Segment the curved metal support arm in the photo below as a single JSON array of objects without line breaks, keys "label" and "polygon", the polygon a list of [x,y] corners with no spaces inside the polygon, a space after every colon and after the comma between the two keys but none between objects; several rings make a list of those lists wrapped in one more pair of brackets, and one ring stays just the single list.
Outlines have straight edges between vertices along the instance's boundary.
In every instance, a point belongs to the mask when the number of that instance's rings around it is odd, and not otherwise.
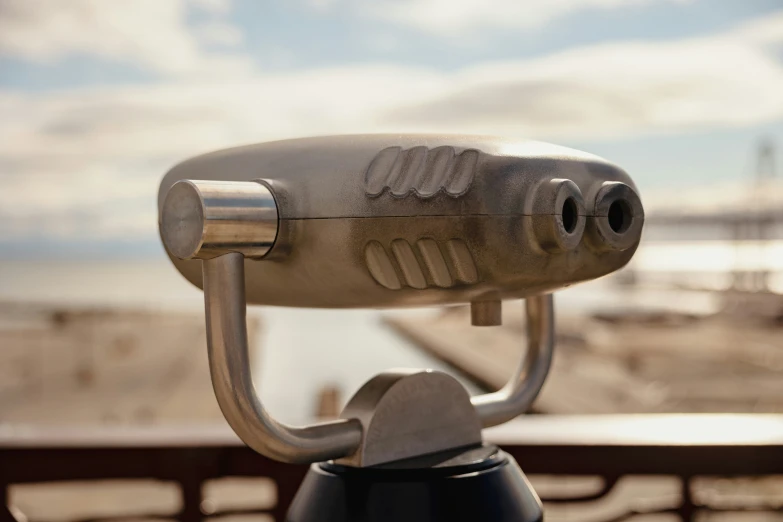
[{"label": "curved metal support arm", "polygon": [[228,423],[243,441],[253,449],[273,459],[291,463],[309,463],[348,456],[356,451],[361,441],[362,429],[360,422],[355,419],[343,420],[304,427],[294,427],[275,421],[264,408],[256,394],[250,369],[246,321],[244,258],[241,253],[229,253],[212,259],[203,259],[203,277],[210,373],[217,401]]},{"label": "curved metal support arm", "polygon": [[541,390],[549,371],[552,359],[554,346],[554,315],[553,298],[551,294],[535,296],[526,299],[527,333],[527,350],[518,370],[508,383],[498,392],[472,397],[472,401],[484,428],[504,423],[527,411]]}]

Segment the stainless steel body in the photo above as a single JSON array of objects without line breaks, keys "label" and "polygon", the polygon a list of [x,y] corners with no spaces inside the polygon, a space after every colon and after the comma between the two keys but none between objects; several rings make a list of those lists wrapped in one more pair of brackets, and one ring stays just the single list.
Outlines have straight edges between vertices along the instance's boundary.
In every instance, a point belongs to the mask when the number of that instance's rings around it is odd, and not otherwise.
[{"label": "stainless steel body", "polygon": [[[193,158],[171,169],[160,186],[159,201],[160,210],[171,186],[182,179],[246,181],[261,180],[273,193],[279,219],[276,241],[263,260],[245,259],[247,302],[283,306],[330,307],[392,307],[438,305],[527,297],[607,274],[626,264],[637,247],[644,215],[634,185],[625,172],[598,157],[550,144],[464,136],[373,135],[296,139],[231,149]],[[615,237],[601,233],[609,227],[607,212],[613,201],[595,201],[600,192],[614,182],[629,188],[622,211],[628,227]],[[176,266],[193,283],[202,287],[200,262],[171,257]]]},{"label": "stainless steel body", "polygon": [[[607,274],[627,264],[639,243],[645,214],[631,179],[619,168],[599,158],[553,145],[468,136],[373,135],[298,139],[231,149],[193,158],[173,168],[162,181],[159,197],[161,236],[174,264],[190,281],[204,289],[210,366],[216,396],[227,421],[247,444],[270,457],[293,463],[333,459],[355,466],[368,466],[481,442],[480,429],[502,423],[526,411],[540,391],[550,367],[554,346],[553,290]],[[305,427],[288,426],[271,418],[256,395],[248,362],[246,302],[271,305],[314,307],[399,307],[471,303],[473,325],[499,325],[502,299],[526,298],[527,344],[518,371],[501,391],[471,398],[452,377],[436,372],[392,371],[377,375],[355,394],[338,421]]]}]

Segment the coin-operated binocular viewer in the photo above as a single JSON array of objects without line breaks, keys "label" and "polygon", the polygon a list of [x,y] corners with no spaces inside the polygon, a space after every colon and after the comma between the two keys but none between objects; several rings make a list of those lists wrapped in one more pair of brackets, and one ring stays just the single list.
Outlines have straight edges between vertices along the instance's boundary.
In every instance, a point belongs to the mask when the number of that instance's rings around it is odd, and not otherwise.
[{"label": "coin-operated binocular viewer", "polygon": [[[290,522],[417,522],[468,520],[495,522],[530,522],[543,520],[542,506],[514,459],[482,439],[482,429],[506,422],[527,411],[545,381],[552,360],[554,335],[553,291],[616,271],[630,260],[640,239],[645,214],[633,183],[623,170],[597,157],[549,144],[482,137],[427,135],[368,135],[297,139],[236,148],[200,156],[177,165],[163,179],[159,195],[160,234],[171,259],[183,276],[204,290],[210,371],[216,397],[229,424],[249,447],[275,460],[313,465],[287,515]],[[386,308],[469,304],[474,326],[500,325],[503,300],[526,299],[527,343],[518,371],[501,391],[472,397],[451,375],[429,370],[391,370],[372,377],[350,400],[338,420],[301,427],[289,426],[272,418],[255,392],[249,363],[245,304],[335,308]]]}]

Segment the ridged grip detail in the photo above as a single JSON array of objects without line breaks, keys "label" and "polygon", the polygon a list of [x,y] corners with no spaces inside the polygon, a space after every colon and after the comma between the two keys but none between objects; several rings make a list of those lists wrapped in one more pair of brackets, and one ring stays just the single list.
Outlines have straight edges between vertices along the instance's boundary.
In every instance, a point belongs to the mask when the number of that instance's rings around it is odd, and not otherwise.
[{"label": "ridged grip detail", "polygon": [[391,290],[398,290],[406,286],[417,289],[423,289],[431,287],[450,288],[458,283],[471,284],[478,282],[479,276],[473,257],[464,241],[456,238],[440,243],[430,238],[422,238],[415,243],[415,247],[403,239],[394,239],[387,250],[379,241],[370,241],[365,248],[365,260],[370,273],[377,283]]},{"label": "ridged grip detail", "polygon": [[406,149],[395,147],[386,148],[377,154],[368,167],[365,176],[365,184],[366,194],[371,197],[377,197],[387,190],[395,197],[402,198],[412,194],[420,198],[430,198],[442,191],[452,197],[459,197],[468,191],[474,178],[479,158],[479,151],[472,149],[465,150],[457,154],[454,148],[446,146],[430,149],[423,146]]}]

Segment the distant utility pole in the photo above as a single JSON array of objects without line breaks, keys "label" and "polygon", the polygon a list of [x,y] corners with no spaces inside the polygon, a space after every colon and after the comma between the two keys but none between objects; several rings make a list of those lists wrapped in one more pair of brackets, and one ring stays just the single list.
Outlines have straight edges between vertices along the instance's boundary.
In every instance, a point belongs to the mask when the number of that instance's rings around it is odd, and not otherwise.
[{"label": "distant utility pole", "polygon": [[767,138],[761,141],[759,145],[757,160],[756,177],[757,185],[762,185],[767,181],[773,180],[776,176],[775,145],[771,139]]},{"label": "distant utility pole", "polygon": [[742,210],[742,216],[738,216],[735,228],[735,238],[738,250],[737,254],[738,262],[741,257],[739,250],[744,248],[742,242],[749,241],[757,241],[758,247],[755,260],[756,266],[751,270],[744,270],[742,265],[736,267],[733,276],[734,281],[733,285],[736,290],[767,291],[769,287],[769,270],[763,265],[765,254],[765,243],[769,238],[769,230],[775,226],[775,220],[771,208],[771,202],[767,196],[770,189],[769,184],[776,179],[775,143],[769,138],[760,140],[756,158],[755,181],[751,187],[751,195],[748,208]]}]

